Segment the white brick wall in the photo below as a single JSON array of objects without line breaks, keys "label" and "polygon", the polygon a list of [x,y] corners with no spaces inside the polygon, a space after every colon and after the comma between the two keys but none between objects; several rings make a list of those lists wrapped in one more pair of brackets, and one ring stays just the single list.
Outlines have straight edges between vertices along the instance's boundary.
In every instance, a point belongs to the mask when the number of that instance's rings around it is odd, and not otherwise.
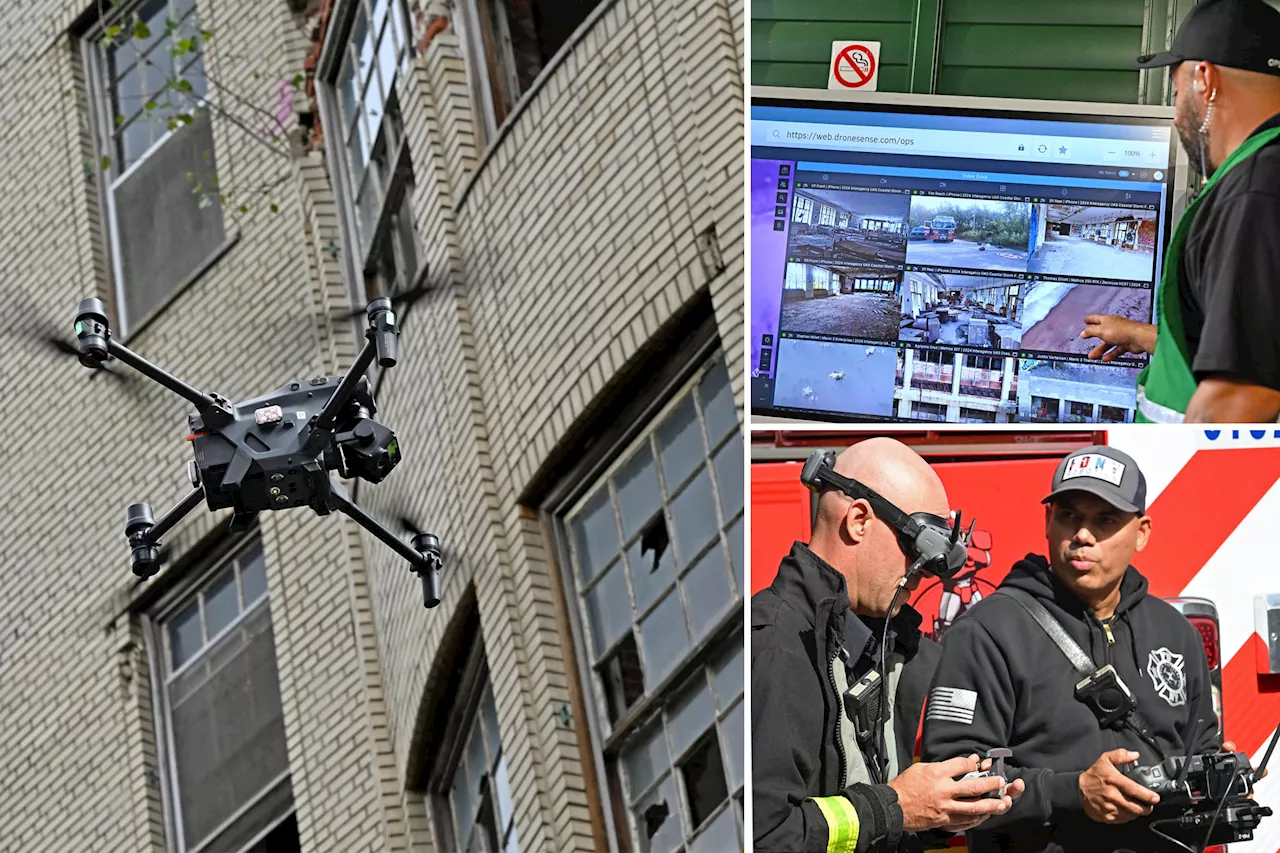
[{"label": "white brick wall", "polygon": [[[430,816],[417,789],[430,766],[421,711],[454,661],[439,649],[445,624],[467,587],[476,591],[523,851],[595,849],[577,728],[559,723],[554,713],[572,698],[554,572],[537,506],[522,506],[522,497],[548,488],[546,463],[584,432],[609,425],[600,393],[634,368],[646,342],[683,307],[709,295],[741,408],[743,239],[742,200],[742,0],[605,0],[575,44],[516,113],[492,151],[478,151],[465,62],[451,26],[435,37],[399,90],[417,181],[412,207],[435,291],[414,309],[401,342],[402,360],[386,381],[380,415],[401,437],[405,461],[384,484],[361,491],[361,503],[385,517],[402,512],[441,537],[446,555],[443,604],[427,612],[407,565],[342,517],[264,513],[262,526],[294,788],[304,848],[309,851],[429,851]],[[82,367],[28,337],[49,323],[65,334],[79,298],[110,293],[94,188],[83,81],[68,28],[91,3],[49,0],[11,4],[0,40],[0,88],[9,107],[0,139],[0,423],[10,424],[0,449],[0,815],[0,852],[164,850],[145,642],[137,620],[121,614],[131,583],[121,521],[127,504],[144,500],[163,513],[185,492],[187,403],[147,381],[88,380]],[[293,162],[268,152],[222,117],[214,117],[222,182],[241,196],[280,179],[275,216],[261,203],[226,222],[239,241],[128,345],[199,387],[241,399],[351,363],[360,341],[327,318],[348,299],[328,243],[338,241],[338,215],[321,152]],[[203,24],[216,32],[206,58],[219,82],[274,110],[276,85],[301,71],[302,28],[282,0],[197,0]],[[189,549],[227,521],[200,509],[166,539],[176,554]],[[697,253],[697,235],[713,227],[726,269],[710,278]]]}]

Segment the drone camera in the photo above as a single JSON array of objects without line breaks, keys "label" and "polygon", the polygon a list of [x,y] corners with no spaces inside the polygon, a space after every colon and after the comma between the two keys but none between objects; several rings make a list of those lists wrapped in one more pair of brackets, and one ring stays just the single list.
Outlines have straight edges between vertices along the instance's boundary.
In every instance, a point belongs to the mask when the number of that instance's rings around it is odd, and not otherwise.
[{"label": "drone camera", "polygon": [[372,483],[377,483],[384,479],[401,459],[399,443],[394,433],[388,428],[370,419],[362,419],[348,432],[340,434],[334,438],[341,449],[344,465],[349,474]]},{"label": "drone camera", "polygon": [[105,305],[100,299],[91,298],[80,301],[74,325],[77,338],[79,362],[85,367],[98,368],[108,357],[108,340],[110,333]]}]

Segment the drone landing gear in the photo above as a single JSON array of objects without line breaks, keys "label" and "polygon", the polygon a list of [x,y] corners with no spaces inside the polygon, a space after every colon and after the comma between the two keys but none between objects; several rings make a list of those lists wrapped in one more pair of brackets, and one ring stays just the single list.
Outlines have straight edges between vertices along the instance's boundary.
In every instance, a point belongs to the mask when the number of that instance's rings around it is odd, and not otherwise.
[{"label": "drone landing gear", "polygon": [[128,507],[126,521],[126,534],[131,550],[131,567],[134,574],[143,579],[158,573],[160,565],[160,538],[203,501],[205,494],[202,485],[191,492],[157,522],[151,506],[144,503],[134,504]]},{"label": "drone landing gear", "polygon": [[344,487],[331,478],[330,485],[331,493],[329,502],[333,508],[346,514],[408,561],[422,582],[425,607],[432,608],[440,604],[441,592],[440,574],[443,566],[443,562],[438,538],[429,533],[419,533],[413,536],[411,546],[403,541],[380,522],[351,501]]}]

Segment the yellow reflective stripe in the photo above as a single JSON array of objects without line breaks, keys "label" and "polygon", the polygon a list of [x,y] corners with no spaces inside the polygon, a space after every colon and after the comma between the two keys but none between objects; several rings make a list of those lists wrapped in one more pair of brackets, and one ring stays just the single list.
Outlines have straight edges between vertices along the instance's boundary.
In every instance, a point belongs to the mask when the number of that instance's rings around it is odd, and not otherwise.
[{"label": "yellow reflective stripe", "polygon": [[860,826],[858,817],[853,805],[848,799],[842,796],[833,796],[820,798],[811,798],[818,806],[826,822],[828,829],[827,853],[853,853],[856,847]]}]

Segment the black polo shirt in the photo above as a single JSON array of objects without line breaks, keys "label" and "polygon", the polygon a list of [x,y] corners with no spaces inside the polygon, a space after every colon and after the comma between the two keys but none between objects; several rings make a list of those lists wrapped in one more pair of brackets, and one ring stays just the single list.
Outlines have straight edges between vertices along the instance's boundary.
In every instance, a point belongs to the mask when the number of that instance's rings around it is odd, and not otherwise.
[{"label": "black polo shirt", "polygon": [[[1180,302],[1193,372],[1197,382],[1213,374],[1231,374],[1248,382],[1280,390],[1280,143],[1278,139],[1233,168],[1218,182],[1198,207],[1184,247],[1180,268]],[[1280,126],[1280,114],[1260,126],[1254,133]]]}]

